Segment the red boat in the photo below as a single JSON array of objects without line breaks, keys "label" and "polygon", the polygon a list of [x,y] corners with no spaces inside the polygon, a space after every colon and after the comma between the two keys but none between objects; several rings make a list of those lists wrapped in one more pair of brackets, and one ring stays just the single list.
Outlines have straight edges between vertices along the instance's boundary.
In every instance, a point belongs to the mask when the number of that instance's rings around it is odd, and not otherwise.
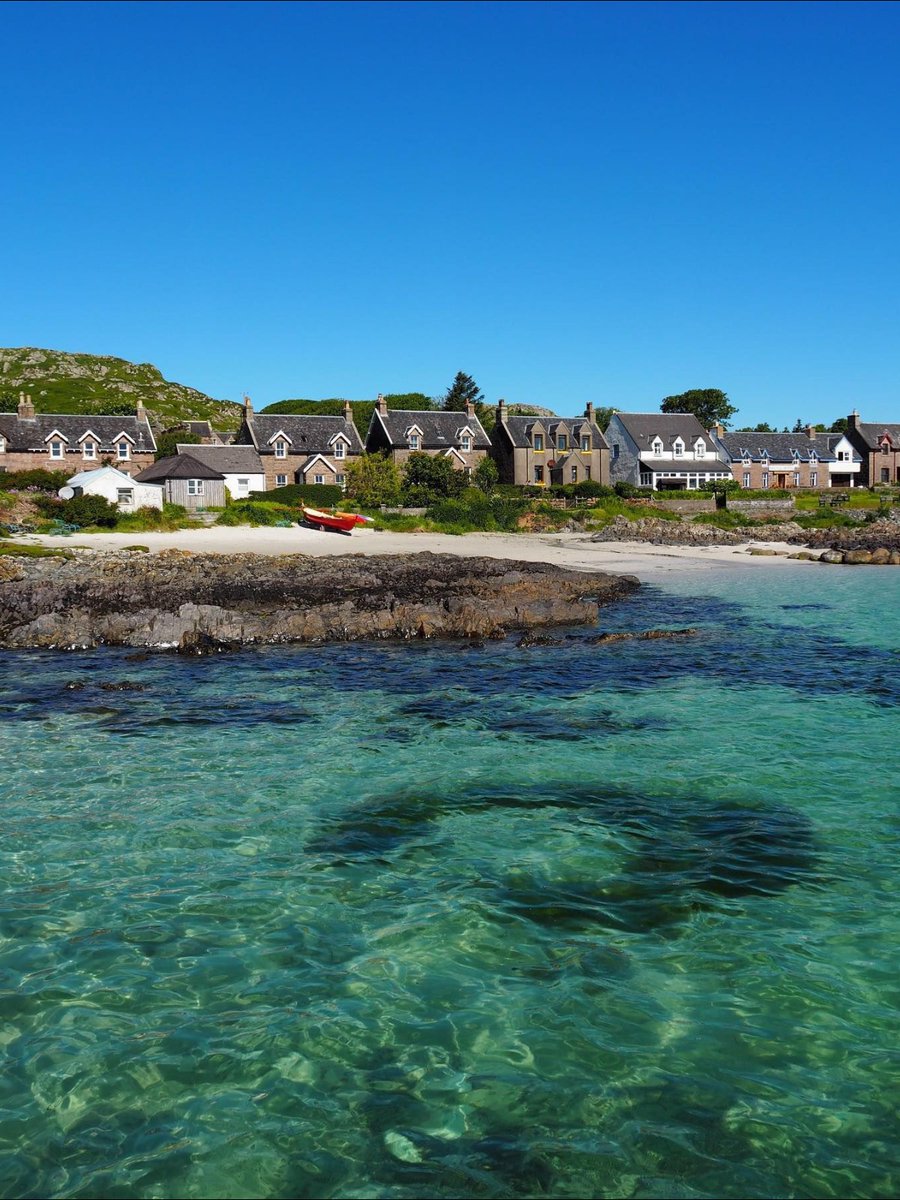
[{"label": "red boat", "polygon": [[373,521],[373,518],[353,513],[328,513],[301,505],[305,523],[313,528],[338,531],[349,535],[355,526]]}]

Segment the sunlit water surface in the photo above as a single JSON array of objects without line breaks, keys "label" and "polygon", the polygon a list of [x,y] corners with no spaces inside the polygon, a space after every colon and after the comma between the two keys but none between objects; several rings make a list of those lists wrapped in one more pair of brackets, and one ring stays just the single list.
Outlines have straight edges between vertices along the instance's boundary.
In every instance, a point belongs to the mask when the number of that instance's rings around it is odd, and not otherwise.
[{"label": "sunlit water surface", "polygon": [[[269,648],[207,661],[160,655],[136,663],[124,651],[0,657],[0,723],[4,828],[0,848],[0,1192],[9,1197],[895,1196],[900,1190],[897,1131],[897,823],[900,570],[803,566],[679,576],[601,615],[604,630],[697,626],[693,639],[589,645],[580,629],[563,646],[516,649],[514,642]],[[127,680],[144,690],[103,690]]]}]

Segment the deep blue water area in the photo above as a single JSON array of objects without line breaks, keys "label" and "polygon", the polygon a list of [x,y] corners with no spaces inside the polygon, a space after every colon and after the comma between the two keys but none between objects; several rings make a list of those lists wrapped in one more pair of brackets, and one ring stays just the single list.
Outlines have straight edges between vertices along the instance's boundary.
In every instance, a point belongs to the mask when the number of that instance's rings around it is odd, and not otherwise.
[{"label": "deep blue water area", "polygon": [[[5,821],[0,866],[0,1195],[29,1197],[894,1196],[900,1189],[897,1118],[897,911],[892,901],[898,850],[900,571],[797,566],[679,574],[602,613],[598,628],[559,631],[560,645],[430,643],[270,647],[204,660],[120,651],[0,656],[0,783]],[[653,629],[696,629],[694,637],[597,643],[597,633]]]}]

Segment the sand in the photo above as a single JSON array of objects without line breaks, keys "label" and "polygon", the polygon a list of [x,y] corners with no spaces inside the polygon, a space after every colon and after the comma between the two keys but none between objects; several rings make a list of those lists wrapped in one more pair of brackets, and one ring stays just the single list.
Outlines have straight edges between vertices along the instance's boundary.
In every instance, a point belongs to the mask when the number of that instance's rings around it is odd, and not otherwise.
[{"label": "sand", "polygon": [[[358,529],[350,537],[336,533],[316,531],[298,525],[290,528],[210,527],[189,529],[168,533],[138,533],[78,534],[66,537],[32,535],[26,539],[29,543],[63,548],[79,546],[99,550],[116,550],[135,545],[145,546],[152,552],[173,548],[203,553],[238,553],[331,555],[346,554],[400,554],[428,552],[545,562],[576,569],[631,574],[646,582],[666,574],[725,568],[744,569],[803,567],[808,564],[785,558],[799,547],[780,543],[751,542],[744,546],[683,547],[657,546],[639,542],[592,542],[582,533],[524,534],[480,533],[457,535],[426,533],[404,533]],[[752,556],[747,552],[750,547],[775,550],[778,556]]]}]

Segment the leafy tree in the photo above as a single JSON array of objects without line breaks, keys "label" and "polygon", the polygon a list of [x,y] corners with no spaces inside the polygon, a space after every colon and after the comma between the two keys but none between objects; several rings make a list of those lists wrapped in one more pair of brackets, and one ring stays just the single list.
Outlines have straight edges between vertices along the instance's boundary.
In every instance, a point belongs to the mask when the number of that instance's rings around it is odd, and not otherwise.
[{"label": "leafy tree", "polygon": [[410,454],[404,467],[403,482],[405,497],[413,503],[428,503],[437,499],[457,496],[466,486],[467,480],[464,472],[453,467],[450,459],[442,455],[437,456],[418,451]]},{"label": "leafy tree", "polygon": [[364,454],[346,464],[346,494],[359,502],[362,506],[369,507],[397,504],[400,498],[401,486],[400,473],[391,459],[385,455],[377,454]]},{"label": "leafy tree", "polygon": [[185,430],[171,430],[160,434],[157,438],[157,451],[154,459],[158,460],[177,454],[177,444],[201,444],[201,438],[197,435]]},{"label": "leafy tree", "polygon": [[751,427],[746,427],[739,432],[761,432],[772,433],[777,432],[767,423],[763,422]]},{"label": "leafy tree", "polygon": [[480,405],[484,404],[484,397],[477,384],[472,377],[460,371],[456,375],[453,383],[444,395],[441,401],[441,407],[446,411],[465,411],[467,403],[475,404],[477,412]]},{"label": "leafy tree", "polygon": [[606,430],[612,417],[618,410],[613,407],[600,407],[594,409],[594,414],[595,420],[601,431],[605,433]]},{"label": "leafy tree", "polygon": [[495,461],[489,457],[485,457],[478,464],[472,472],[472,481],[477,488],[487,495],[491,495],[498,481],[499,473]]},{"label": "leafy tree", "polygon": [[841,433],[846,433],[849,426],[848,418],[844,417],[840,417],[833,421],[830,428],[830,432]]},{"label": "leafy tree", "polygon": [[801,433],[805,431],[808,424],[798,417],[791,432],[796,433]]},{"label": "leafy tree", "polygon": [[708,429],[718,421],[727,426],[728,420],[739,410],[730,404],[726,393],[718,389],[691,389],[683,393],[666,397],[661,403],[660,410],[664,413],[693,413],[704,428]]}]

